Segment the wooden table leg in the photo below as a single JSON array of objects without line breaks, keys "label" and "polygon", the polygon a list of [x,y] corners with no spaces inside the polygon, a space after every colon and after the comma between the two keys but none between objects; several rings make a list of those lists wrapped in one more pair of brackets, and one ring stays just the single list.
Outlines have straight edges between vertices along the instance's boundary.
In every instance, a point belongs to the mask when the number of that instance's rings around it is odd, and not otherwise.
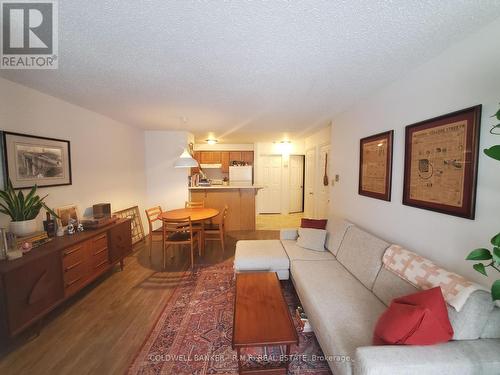
[{"label": "wooden table leg", "polygon": [[205,251],[205,223],[203,220],[201,224],[202,229],[201,233],[202,249],[203,255]]},{"label": "wooden table leg", "polygon": [[241,353],[240,348],[236,348],[237,355],[238,367],[238,374],[242,375],[242,368],[241,357]]}]

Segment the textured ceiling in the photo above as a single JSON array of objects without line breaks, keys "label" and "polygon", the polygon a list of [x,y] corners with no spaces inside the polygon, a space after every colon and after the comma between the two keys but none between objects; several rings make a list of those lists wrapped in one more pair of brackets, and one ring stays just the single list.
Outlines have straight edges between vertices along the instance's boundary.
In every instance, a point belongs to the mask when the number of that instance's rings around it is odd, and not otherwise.
[{"label": "textured ceiling", "polygon": [[500,0],[421,0],[269,1],[213,1],[61,0],[59,4],[59,71],[1,71],[1,76],[103,114],[120,121],[146,129],[185,129],[194,133],[198,140],[206,139],[210,131],[223,142],[237,142],[280,139],[286,134],[291,138],[306,135],[315,129],[326,125],[333,116],[380,87],[394,80],[500,16]]}]

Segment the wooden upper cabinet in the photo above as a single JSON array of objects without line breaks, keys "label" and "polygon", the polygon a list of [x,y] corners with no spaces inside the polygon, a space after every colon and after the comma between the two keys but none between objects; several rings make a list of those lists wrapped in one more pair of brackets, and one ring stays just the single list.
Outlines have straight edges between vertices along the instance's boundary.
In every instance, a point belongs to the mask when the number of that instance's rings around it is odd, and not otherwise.
[{"label": "wooden upper cabinet", "polygon": [[254,161],[254,152],[252,151],[244,151],[240,154],[242,154],[242,158],[241,159],[242,161],[247,163],[251,165],[253,165]]},{"label": "wooden upper cabinet", "polygon": [[230,154],[229,155],[230,163],[231,165],[233,161],[242,161],[242,152],[240,151],[232,151],[228,153]]},{"label": "wooden upper cabinet", "polygon": [[202,151],[201,154],[201,163],[204,164],[220,164],[221,162],[221,152],[219,151]]},{"label": "wooden upper cabinet", "polygon": [[229,173],[230,159],[230,157],[229,152],[225,151],[226,152],[221,152],[221,155],[222,173]]}]

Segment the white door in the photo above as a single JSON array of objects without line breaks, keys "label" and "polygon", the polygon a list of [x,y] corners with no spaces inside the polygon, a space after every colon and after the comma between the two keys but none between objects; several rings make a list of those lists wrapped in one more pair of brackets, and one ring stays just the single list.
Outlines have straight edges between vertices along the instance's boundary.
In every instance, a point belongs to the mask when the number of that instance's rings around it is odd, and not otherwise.
[{"label": "white door", "polygon": [[303,211],[304,189],[304,157],[301,155],[290,155],[289,166],[290,179],[289,182],[290,195],[289,212],[292,213],[301,212]]},{"label": "white door", "polygon": [[259,193],[261,205],[260,213],[281,213],[281,201],[282,179],[282,155],[268,155],[261,157],[262,166],[262,181],[264,188]]},{"label": "white door", "polygon": [[[317,218],[328,218],[329,210],[330,196],[329,181],[332,179],[329,173],[330,159],[329,161],[330,151],[330,145],[327,145],[320,147],[319,163],[321,173],[320,174],[319,183],[318,196],[316,200],[316,214]],[[324,183],[324,178],[326,174],[328,180],[326,186]]]},{"label": "white door", "polygon": [[315,207],[314,192],[315,187],[316,163],[316,154],[315,149],[311,149],[306,152],[305,163],[305,187],[304,208],[304,212],[305,216],[310,218],[314,217],[315,212],[314,205]]}]

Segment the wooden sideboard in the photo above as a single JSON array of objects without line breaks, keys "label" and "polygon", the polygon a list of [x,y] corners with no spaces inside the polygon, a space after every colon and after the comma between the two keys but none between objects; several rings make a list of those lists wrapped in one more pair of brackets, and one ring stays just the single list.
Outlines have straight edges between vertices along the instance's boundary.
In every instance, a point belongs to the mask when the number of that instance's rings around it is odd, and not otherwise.
[{"label": "wooden sideboard", "polygon": [[76,293],[119,262],[123,270],[123,258],[132,252],[131,227],[131,219],[121,219],[115,223],[96,230],[89,230],[69,236],[58,237],[26,254],[22,258],[10,261],[0,261],[0,339],[5,340],[18,334],[33,324],[40,321],[49,312],[65,300]]}]

